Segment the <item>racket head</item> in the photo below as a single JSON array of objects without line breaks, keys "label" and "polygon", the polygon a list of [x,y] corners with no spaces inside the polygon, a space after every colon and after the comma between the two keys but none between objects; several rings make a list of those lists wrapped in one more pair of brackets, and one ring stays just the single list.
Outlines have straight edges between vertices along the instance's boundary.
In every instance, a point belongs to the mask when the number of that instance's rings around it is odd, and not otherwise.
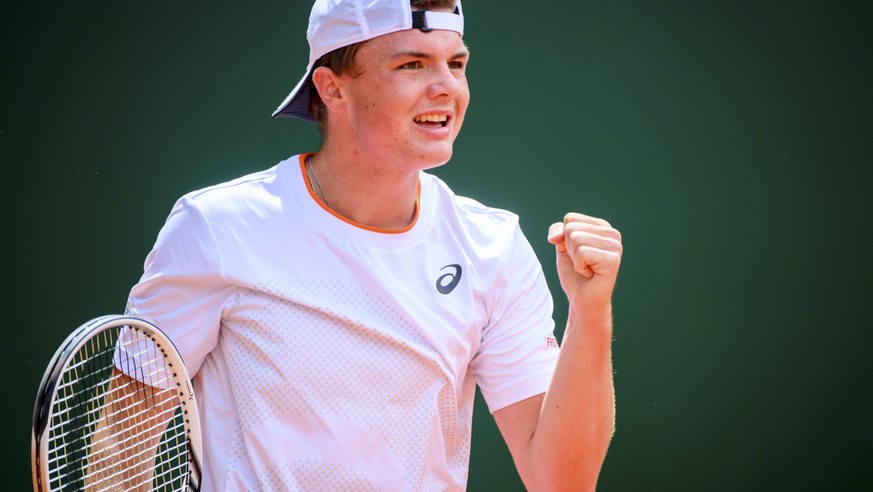
[{"label": "racket head", "polygon": [[[89,451],[98,420],[104,409],[104,395],[114,371],[138,373],[137,379],[144,381],[141,369],[120,367],[123,363],[116,346],[122,336],[128,345],[132,334],[138,344],[142,341],[148,344],[149,350],[140,356],[150,359],[137,361],[161,365],[163,381],[150,382],[172,401],[173,408],[165,434],[159,445],[157,464],[164,468],[155,471],[157,490],[199,490],[202,444],[196,400],[190,380],[181,357],[169,338],[151,322],[132,316],[107,315],[93,319],[74,330],[58,348],[48,365],[37,394],[33,417],[32,448],[32,473],[35,492],[54,490],[81,490],[90,459]],[[175,439],[175,447],[168,443],[168,438]]]}]

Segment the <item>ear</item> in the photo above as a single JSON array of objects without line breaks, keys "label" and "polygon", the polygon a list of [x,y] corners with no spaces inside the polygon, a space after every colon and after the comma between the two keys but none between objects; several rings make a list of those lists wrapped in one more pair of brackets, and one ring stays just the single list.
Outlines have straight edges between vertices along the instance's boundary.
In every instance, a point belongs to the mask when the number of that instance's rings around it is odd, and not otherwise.
[{"label": "ear", "polygon": [[345,103],[337,75],[329,68],[324,67],[319,67],[313,72],[312,79],[313,86],[318,92],[327,109],[332,112],[339,111],[343,109]]}]

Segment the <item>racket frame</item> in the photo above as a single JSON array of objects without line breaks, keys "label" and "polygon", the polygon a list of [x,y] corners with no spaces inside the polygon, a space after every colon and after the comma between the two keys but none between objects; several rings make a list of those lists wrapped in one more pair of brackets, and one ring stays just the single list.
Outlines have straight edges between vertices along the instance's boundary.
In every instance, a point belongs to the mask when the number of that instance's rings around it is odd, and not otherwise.
[{"label": "racket frame", "polygon": [[49,449],[48,441],[51,419],[51,412],[57,397],[56,389],[60,379],[74,357],[83,346],[96,335],[106,330],[129,326],[145,332],[158,346],[162,347],[167,360],[175,370],[180,403],[185,402],[183,409],[188,448],[190,454],[188,486],[190,490],[199,490],[201,471],[202,442],[198,408],[192,384],[180,354],[170,339],[154,324],[141,318],[125,315],[105,315],[93,319],[83,324],[73,331],[58,348],[49,363],[40,384],[34,409],[31,452],[32,475],[34,492],[49,492],[49,471],[47,466]]}]

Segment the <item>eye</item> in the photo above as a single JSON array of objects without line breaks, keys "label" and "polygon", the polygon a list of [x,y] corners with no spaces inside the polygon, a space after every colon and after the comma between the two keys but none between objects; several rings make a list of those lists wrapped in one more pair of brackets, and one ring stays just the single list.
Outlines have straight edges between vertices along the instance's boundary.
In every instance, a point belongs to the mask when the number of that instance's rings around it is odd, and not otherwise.
[{"label": "eye", "polygon": [[455,60],[448,63],[450,69],[457,70],[464,70],[466,66],[466,65],[465,61],[461,60]]},{"label": "eye", "polygon": [[406,70],[417,69],[422,67],[422,63],[419,61],[411,61],[401,65],[399,68],[402,69]]}]

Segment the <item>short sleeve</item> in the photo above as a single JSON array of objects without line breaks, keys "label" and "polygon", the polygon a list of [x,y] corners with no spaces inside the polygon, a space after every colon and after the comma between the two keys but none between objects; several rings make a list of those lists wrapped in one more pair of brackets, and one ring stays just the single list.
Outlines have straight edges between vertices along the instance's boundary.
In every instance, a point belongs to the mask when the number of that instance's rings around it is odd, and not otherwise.
[{"label": "short sleeve", "polygon": [[191,198],[184,197],[177,202],[160,233],[153,249],[146,258],[143,276],[130,292],[127,305],[128,314],[141,317],[150,321],[167,334],[181,354],[190,375],[196,374],[206,357],[217,344],[223,308],[235,290],[226,280],[222,268],[220,251],[209,223]]},{"label": "short sleeve", "polygon": [[494,287],[495,297],[489,324],[484,330],[480,347],[471,364],[473,373],[491,412],[546,391],[551,381],[559,351],[557,342],[554,336],[553,301],[543,274],[542,268],[530,244],[517,226],[508,243],[500,275]]}]

